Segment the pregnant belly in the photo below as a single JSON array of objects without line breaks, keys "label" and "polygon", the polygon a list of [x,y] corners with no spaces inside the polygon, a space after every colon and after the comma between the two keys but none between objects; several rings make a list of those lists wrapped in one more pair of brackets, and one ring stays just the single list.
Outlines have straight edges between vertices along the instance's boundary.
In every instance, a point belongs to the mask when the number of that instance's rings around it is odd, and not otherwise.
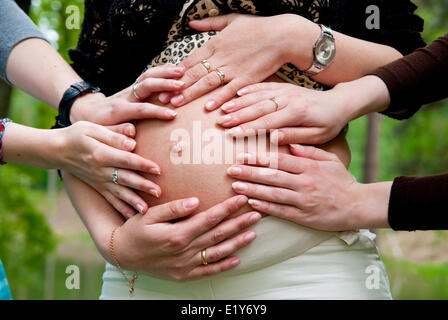
[{"label": "pregnant belly", "polygon": [[[174,200],[194,196],[200,198],[200,206],[198,212],[205,210],[235,195],[232,189],[231,185],[235,180],[226,174],[226,169],[235,162],[238,154],[249,150],[256,150],[260,152],[289,152],[286,147],[271,146],[268,137],[262,136],[241,141],[226,136],[224,129],[216,124],[217,118],[223,113],[219,109],[208,113],[204,109],[204,105],[211,93],[209,93],[176,110],[178,114],[174,121],[165,121],[154,119],[137,121],[136,125],[137,131],[136,141],[137,141],[136,153],[159,164],[163,173],[159,176],[146,175],[163,189],[161,196],[157,199],[147,194],[141,193],[150,206],[164,203]],[[251,211],[250,207],[246,205],[235,214]],[[273,75],[269,81],[283,81]],[[161,105],[154,97],[150,102]]]}]

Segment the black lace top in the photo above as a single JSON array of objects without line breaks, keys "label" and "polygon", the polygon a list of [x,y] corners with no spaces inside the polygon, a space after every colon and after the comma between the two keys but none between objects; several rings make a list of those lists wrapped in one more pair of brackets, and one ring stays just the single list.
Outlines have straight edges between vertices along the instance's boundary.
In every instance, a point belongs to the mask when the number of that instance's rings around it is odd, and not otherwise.
[{"label": "black lace top", "polygon": [[[106,95],[112,94],[130,85],[146,66],[149,61],[164,49],[165,40],[174,20],[182,9],[185,0],[85,0],[85,16],[77,48],[70,51],[74,69],[86,80],[100,87]],[[423,20],[414,13],[416,6],[408,0],[252,0],[260,15],[267,16],[289,13],[298,14],[315,21],[317,11],[318,22],[329,26],[336,31],[358,38],[391,46],[405,54],[425,45],[420,33],[423,29]],[[248,0],[207,0],[213,2],[223,14],[234,12],[246,13]],[[377,5],[380,10],[380,28],[371,30],[366,27],[367,14],[365,9],[370,5]]]}]

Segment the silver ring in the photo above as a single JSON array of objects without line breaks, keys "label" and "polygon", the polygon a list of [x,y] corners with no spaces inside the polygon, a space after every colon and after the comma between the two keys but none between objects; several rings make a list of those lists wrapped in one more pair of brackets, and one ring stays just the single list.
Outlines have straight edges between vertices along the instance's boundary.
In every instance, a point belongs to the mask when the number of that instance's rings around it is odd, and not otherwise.
[{"label": "silver ring", "polygon": [[133,86],[132,88],[133,94],[138,100],[142,100],[141,99],[137,93],[136,91],[138,87],[141,84],[138,82],[138,78],[137,80]]},{"label": "silver ring", "polygon": [[118,185],[118,171],[119,170],[115,169],[112,174],[112,182],[117,185]]},{"label": "silver ring", "polygon": [[222,85],[224,82],[225,76],[224,71],[223,73],[220,69],[216,68],[215,70],[220,79]]}]

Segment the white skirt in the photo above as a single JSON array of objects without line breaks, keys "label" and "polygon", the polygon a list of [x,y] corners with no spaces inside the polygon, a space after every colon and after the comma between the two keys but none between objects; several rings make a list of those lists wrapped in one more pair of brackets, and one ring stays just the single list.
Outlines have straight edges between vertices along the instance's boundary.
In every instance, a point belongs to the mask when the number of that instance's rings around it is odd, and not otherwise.
[{"label": "white skirt", "polygon": [[[136,281],[134,294],[129,294],[129,285],[115,266],[107,263],[103,279],[103,285],[100,299],[196,300],[194,299],[206,300],[212,299],[225,300],[249,299],[260,300],[333,299],[391,299],[388,277],[374,241],[375,235],[366,230],[356,232],[336,233],[322,232],[310,229],[272,217],[265,217],[252,228],[257,234],[257,238],[248,246],[235,254],[241,259],[241,264],[232,270],[213,276],[191,281],[178,281],[163,279],[141,273]],[[127,273],[132,277],[132,272]]]}]

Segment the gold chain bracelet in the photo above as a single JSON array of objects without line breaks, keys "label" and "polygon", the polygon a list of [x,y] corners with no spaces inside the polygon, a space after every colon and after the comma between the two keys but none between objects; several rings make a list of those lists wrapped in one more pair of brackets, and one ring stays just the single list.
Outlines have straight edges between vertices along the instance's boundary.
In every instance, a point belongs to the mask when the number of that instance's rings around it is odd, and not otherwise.
[{"label": "gold chain bracelet", "polygon": [[121,267],[117,257],[115,253],[114,247],[114,243],[115,233],[119,228],[119,226],[112,231],[109,244],[110,253],[113,259],[116,266],[119,270],[120,272],[130,285],[129,290],[130,294],[134,294],[134,288],[135,282],[138,278],[138,273],[139,272],[135,271],[131,280],[130,280]]}]

